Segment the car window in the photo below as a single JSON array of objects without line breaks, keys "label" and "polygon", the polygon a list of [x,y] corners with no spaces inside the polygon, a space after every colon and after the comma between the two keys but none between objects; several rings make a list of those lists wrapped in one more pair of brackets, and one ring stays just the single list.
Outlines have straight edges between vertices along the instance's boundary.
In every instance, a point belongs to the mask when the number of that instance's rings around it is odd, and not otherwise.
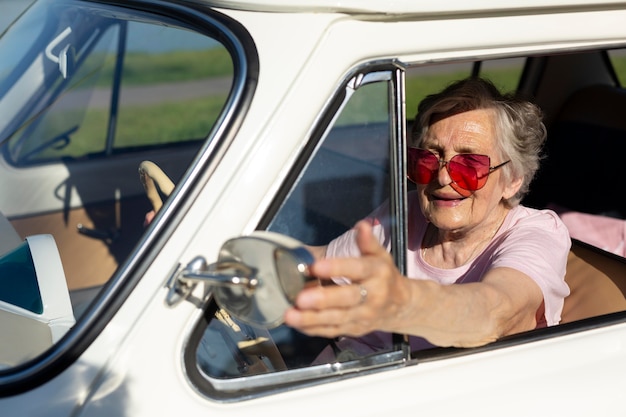
[{"label": "car window", "polygon": [[[14,337],[2,345],[12,352],[9,359],[0,348],[0,366],[13,366],[30,359],[49,347],[79,320],[104,285],[121,270],[145,231],[144,217],[153,208],[138,175],[139,165],[146,160],[155,161],[176,185],[210,134],[219,116],[225,111],[235,79],[232,46],[222,43],[229,37],[216,29],[212,37],[208,23],[200,33],[186,24],[160,15],[118,9],[109,5],[60,0],[43,0],[29,9],[23,19],[0,39],[0,173],[0,219],[3,243],[0,247],[0,315],[25,330],[25,322],[36,321],[37,334],[21,331],[25,338]],[[27,301],[44,307],[35,310],[15,295],[10,283],[33,275],[37,276]],[[45,246],[32,236],[48,236]],[[48,259],[46,267],[37,264],[37,259]]]},{"label": "car window", "polygon": [[406,108],[408,118],[413,119],[417,112],[417,105],[428,95],[440,91],[448,85],[457,80],[465,78],[472,74],[473,67],[473,63],[469,62],[461,62],[447,65],[426,65],[418,66],[407,69],[406,76]]},{"label": "car window", "polygon": [[387,85],[383,82],[361,86],[350,99],[324,141],[299,178],[296,184],[267,229],[289,235],[311,245],[325,244],[354,225],[356,221],[366,216],[389,198],[389,143],[390,121]]},{"label": "car window", "polygon": [[[382,204],[387,204],[392,194],[388,177],[395,173],[390,162],[389,142],[394,116],[390,106],[388,84],[380,82],[367,84],[355,90],[309,158],[293,173],[294,185],[280,194],[272,215],[261,224],[262,228],[295,237],[308,245],[324,244],[350,228],[358,220],[366,216]],[[349,364],[346,369],[367,369],[366,363],[376,362],[378,366],[397,365],[401,347],[384,342],[377,344],[367,337],[358,340],[356,344],[344,344],[339,340],[306,337],[284,326],[269,330],[259,329],[238,321],[212,302],[201,324],[197,326],[188,349],[186,366],[192,381],[212,398],[230,398],[243,395],[256,395],[294,386],[299,383],[317,381],[333,376],[333,363]],[[468,76],[474,71],[491,80],[503,91],[516,91],[527,61],[524,57],[463,64],[455,63],[424,66],[406,70],[407,104],[412,91],[421,97],[434,92],[456,79]],[[572,312],[572,304],[584,290],[574,275],[581,270],[590,271],[595,264],[583,257],[580,243],[576,242],[569,261],[570,274],[565,278],[576,295],[567,300],[563,318],[566,323],[585,317],[601,315],[609,311],[621,311],[621,307],[586,312],[587,316]],[[439,358],[451,353],[445,349],[435,348],[422,350],[418,347],[412,354],[414,358]],[[623,271],[626,265],[622,259],[616,261],[615,270]],[[608,282],[620,279],[608,275],[603,278]],[[455,354],[467,354],[473,351],[459,349]],[[493,348],[507,343],[503,341],[492,344]],[[407,108],[408,118],[412,117],[411,109]],[[595,251],[594,256],[607,257]],[[509,339],[524,340],[522,336]]]},{"label": "car window", "polygon": [[3,2],[2,9],[3,13],[0,14],[0,33],[6,30],[7,27],[26,9],[27,9],[34,0],[11,0]]},{"label": "car window", "polygon": [[[18,126],[6,126],[8,160],[15,165],[29,165],[56,160],[79,160],[85,157],[104,157],[146,148],[201,140],[205,138],[215,122],[231,86],[233,68],[228,52],[213,39],[183,29],[138,22],[119,21],[93,17],[94,25],[100,26],[97,32],[80,33],[70,25],[60,28],[39,59],[43,66],[45,85],[40,85],[41,104],[31,109],[41,113],[32,122],[25,113],[22,119],[29,122]],[[7,94],[34,77],[15,79],[15,86]]]},{"label": "car window", "polygon": [[406,101],[407,115],[410,120],[415,116],[419,102],[426,96],[440,91],[453,82],[474,75],[490,79],[501,91],[510,92],[515,92],[518,87],[526,60],[523,56],[512,58],[495,59],[470,62],[461,62],[415,66],[407,69],[406,76]]},{"label": "car window", "polygon": [[[366,217],[377,209],[402,204],[392,197],[395,182],[405,175],[394,171],[390,150],[397,116],[393,109],[393,91],[388,76],[379,79],[379,73],[370,73],[369,78],[376,81],[359,83],[357,76],[346,86],[344,103],[333,118],[331,125],[308,159],[292,175],[293,185],[279,193],[272,214],[261,223],[262,228],[293,237],[308,245],[324,245],[348,230],[359,220]],[[334,375],[325,365],[337,362],[350,364],[357,369],[365,368],[365,360],[376,362],[377,366],[392,365],[404,354],[391,336],[370,335],[360,339],[332,340],[305,336],[284,325],[269,330],[257,328],[237,320],[213,301],[203,320],[197,327],[189,347],[187,368],[193,382],[214,398],[227,397],[236,385],[240,396],[242,385],[254,391],[263,392],[289,381],[293,384],[304,381],[317,380]],[[483,67],[472,63],[453,64],[410,68],[406,74],[406,103],[414,102],[458,79],[469,76],[477,67],[492,74],[503,84],[516,88],[524,59],[486,63]],[[407,104],[408,119],[412,117],[417,105]]]},{"label": "car window", "polygon": [[[381,206],[390,204],[391,139],[398,136],[394,130],[394,106],[398,97],[392,94],[392,70],[357,76],[345,88],[345,100],[333,122],[316,148],[291,177],[293,185],[287,186],[279,196],[273,210],[263,222],[264,229],[293,237],[308,245],[323,245],[351,228],[355,223]],[[327,364],[337,361],[344,363],[343,373],[367,367],[365,359],[379,367],[392,364],[403,355],[393,343],[370,343],[366,340],[355,345],[345,345],[340,341],[308,337],[284,325],[269,330],[257,328],[241,322],[213,303],[205,318],[196,330],[195,342],[190,344],[187,367],[194,383],[206,389],[212,397],[226,396],[236,386],[240,396],[243,387],[259,390],[273,389],[288,380],[294,383],[331,376],[337,373]]]}]

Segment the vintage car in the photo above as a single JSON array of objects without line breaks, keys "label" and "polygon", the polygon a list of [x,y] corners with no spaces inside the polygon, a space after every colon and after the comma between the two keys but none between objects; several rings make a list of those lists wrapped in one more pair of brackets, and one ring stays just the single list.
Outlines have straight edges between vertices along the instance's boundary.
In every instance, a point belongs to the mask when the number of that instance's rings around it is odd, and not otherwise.
[{"label": "vintage car", "polygon": [[[348,0],[36,0],[0,39],[0,408],[1,416],[306,415],[469,415],[494,416],[563,415],[624,415],[622,393],[626,380],[626,326],[625,201],[621,193],[626,136],[626,5],[622,1],[536,0],[486,1]],[[283,313],[305,282],[310,255],[303,246],[329,242],[386,201],[394,218],[392,251],[399,270],[404,271],[406,247],[406,137],[421,98],[469,75],[489,78],[503,91],[517,91],[543,108],[548,134],[545,161],[523,204],[556,209],[570,228],[572,243],[566,278],[570,288],[560,324],[506,337],[479,348],[434,348],[412,352],[400,334],[392,345],[365,356],[349,352],[327,363],[318,356],[333,340],[303,335],[283,323]],[[143,219],[153,209],[157,216],[148,224]]]}]

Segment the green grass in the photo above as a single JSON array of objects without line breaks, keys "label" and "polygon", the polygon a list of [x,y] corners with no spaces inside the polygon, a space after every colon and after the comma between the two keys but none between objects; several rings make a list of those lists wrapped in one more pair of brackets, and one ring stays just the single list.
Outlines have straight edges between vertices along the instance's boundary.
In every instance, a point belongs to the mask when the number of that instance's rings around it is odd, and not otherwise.
[{"label": "green grass", "polygon": [[611,57],[611,61],[613,64],[614,68],[619,80],[621,86],[626,88],[626,56],[621,55],[617,57]]},{"label": "green grass", "polygon": [[467,77],[469,75],[467,71],[456,71],[425,75],[407,76],[406,81],[406,108],[407,118],[413,119],[417,111],[418,104],[428,95],[440,91],[453,81]]},{"label": "green grass", "polygon": [[[161,144],[204,138],[211,129],[225,101],[225,97],[209,97],[181,102],[168,102],[146,106],[125,107],[121,109],[116,136],[116,148]],[[146,85],[206,78],[209,68],[212,76],[231,75],[230,57],[224,56],[224,50],[202,51],[200,60],[197,53],[180,52],[149,56],[131,54],[126,63],[125,84]],[[76,113],[75,120],[85,119],[79,122],[80,129],[71,136],[70,145],[60,150],[49,150],[38,156],[43,157],[67,156],[78,157],[103,151],[108,115],[108,110],[91,109],[84,115]],[[379,98],[386,96],[383,84],[375,84],[356,91],[337,124],[361,123],[387,120],[387,102]],[[427,95],[440,91],[451,82],[469,76],[467,69],[450,72],[440,72],[408,76],[406,80],[406,100],[407,118],[413,119],[419,102]],[[484,71],[480,74],[490,79],[504,92],[516,89],[522,68],[506,67]],[[611,59],[623,85],[626,85],[626,56]],[[62,124],[66,129],[73,117],[63,117]],[[207,59],[214,63],[221,62],[217,66],[207,65]],[[61,125],[58,130],[48,126],[49,131],[61,131]]]},{"label": "green grass", "polygon": [[[115,138],[115,149],[173,143],[205,138],[213,126],[224,104],[226,97],[210,97],[179,102],[169,102],[148,106],[125,107],[120,110]],[[108,118],[108,111],[104,109],[91,109],[84,114],[77,112],[73,115],[66,113],[63,119],[51,119],[49,124],[45,128],[48,132],[61,130],[61,126],[67,126],[67,120],[82,119],[79,130],[72,134],[70,142],[66,147],[57,150],[50,148],[37,155],[38,159],[65,157],[79,158],[87,155],[103,152],[105,144]],[[61,125],[55,129],[54,123]]]},{"label": "green grass", "polygon": [[[223,106],[225,98],[210,97],[206,98],[173,103],[165,103],[148,107],[134,108],[120,116],[117,134],[117,140],[127,146],[139,146],[147,144],[161,144],[183,140],[205,138],[213,126],[217,117]],[[142,135],[136,135],[139,129]]]},{"label": "green grass", "polygon": [[[228,52],[223,47],[198,51],[178,51],[160,54],[138,53],[130,53],[125,57],[124,68],[124,85],[149,85],[159,83],[163,83],[232,76],[233,72],[232,60]],[[100,72],[99,78],[103,83],[112,79],[114,70],[114,59],[107,59]]]},{"label": "green grass", "polygon": [[[168,100],[153,104],[121,107],[115,135],[115,149],[172,143],[205,138],[213,126],[226,100],[226,95],[181,101]],[[230,55],[223,47],[197,51],[178,51],[159,54],[129,53],[125,58],[123,74],[123,86],[143,86],[147,88],[156,84],[185,82],[213,78],[232,77],[233,67]],[[71,126],[79,126],[78,130],[70,135],[69,144],[61,149],[49,148],[32,156],[37,159],[68,157],[79,158],[86,155],[99,153],[104,150],[109,116],[108,108],[88,108],[66,111],[62,115],[51,113],[37,128],[40,136],[51,137],[67,130]],[[83,88],[111,89],[115,62],[115,55],[92,55],[74,81],[76,90]]]}]

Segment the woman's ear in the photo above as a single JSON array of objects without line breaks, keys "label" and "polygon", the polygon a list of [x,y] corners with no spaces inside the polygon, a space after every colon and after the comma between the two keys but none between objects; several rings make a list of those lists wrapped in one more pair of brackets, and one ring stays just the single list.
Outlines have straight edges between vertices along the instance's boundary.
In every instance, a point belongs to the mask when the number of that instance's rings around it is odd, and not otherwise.
[{"label": "woman's ear", "polygon": [[513,197],[518,192],[522,185],[523,181],[523,177],[522,177],[515,179],[510,183],[507,185],[503,191],[503,199],[507,200]]}]

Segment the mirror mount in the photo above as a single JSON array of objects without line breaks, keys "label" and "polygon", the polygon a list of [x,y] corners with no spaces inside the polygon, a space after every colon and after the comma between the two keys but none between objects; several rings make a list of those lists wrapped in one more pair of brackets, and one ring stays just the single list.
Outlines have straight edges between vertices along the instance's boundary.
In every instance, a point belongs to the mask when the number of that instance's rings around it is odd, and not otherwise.
[{"label": "mirror mount", "polygon": [[282,324],[284,312],[292,306],[298,293],[310,282],[318,282],[309,276],[309,267],[315,259],[303,244],[296,240],[273,232],[259,231],[248,236],[244,236],[228,240],[221,248],[217,262],[209,265],[202,256],[195,257],[185,268],[176,272],[170,282],[166,303],[173,307],[183,300],[189,298],[197,283],[203,283],[209,289],[218,304],[232,316],[248,324],[263,328],[272,328]]},{"label": "mirror mount", "polygon": [[257,270],[237,261],[226,262],[219,262],[209,265],[203,256],[197,256],[183,269],[178,271],[173,278],[173,284],[170,285],[170,291],[166,300],[168,306],[173,307],[189,296],[198,283],[203,283],[209,287],[240,287],[250,296],[259,283],[256,277]]},{"label": "mirror mount", "polygon": [[208,265],[203,257],[195,257],[179,275],[178,280],[187,285],[195,283],[205,283],[211,286],[229,287],[230,286],[241,286],[246,290],[251,292],[257,287],[259,282],[256,276],[257,270],[242,263],[235,261],[228,262],[224,261]]}]

